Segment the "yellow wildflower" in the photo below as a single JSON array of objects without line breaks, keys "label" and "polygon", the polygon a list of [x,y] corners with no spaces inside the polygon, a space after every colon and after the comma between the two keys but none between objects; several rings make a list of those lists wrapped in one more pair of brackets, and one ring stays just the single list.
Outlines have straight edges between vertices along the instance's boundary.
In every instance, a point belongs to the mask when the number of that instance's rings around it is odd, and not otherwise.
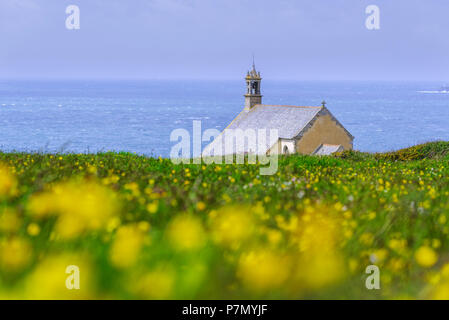
[{"label": "yellow wildflower", "polygon": [[12,209],[8,208],[3,208],[5,209],[0,209],[0,231],[5,232],[9,232],[13,233],[18,231],[20,227],[22,222],[16,211]]},{"label": "yellow wildflower", "polygon": [[254,218],[250,215],[249,210],[243,207],[226,207],[219,210],[211,222],[212,234],[214,241],[230,246],[237,246],[242,242],[248,239],[253,234],[255,225]]},{"label": "yellow wildflower", "polygon": [[415,253],[415,259],[417,263],[421,266],[426,268],[431,267],[438,261],[438,256],[437,254],[431,247],[427,246],[421,246]]},{"label": "yellow wildflower", "polygon": [[157,212],[158,211],[158,207],[159,207],[158,201],[154,201],[156,202],[152,202],[147,205],[147,209],[149,213],[153,214]]},{"label": "yellow wildflower", "polygon": [[238,264],[237,275],[240,278],[244,285],[253,290],[258,291],[263,291],[280,287],[288,278],[291,271],[291,261],[288,257],[282,256],[266,249],[262,249],[243,254],[241,257]]},{"label": "yellow wildflower", "polygon": [[0,163],[0,198],[13,196],[17,194],[17,182],[16,178],[13,173],[12,173],[8,167]]},{"label": "yellow wildflower", "polygon": [[144,241],[144,235],[138,225],[131,224],[123,226],[118,229],[114,241],[110,250],[110,260],[113,265],[119,268],[127,268],[132,266],[136,263]]},{"label": "yellow wildflower", "polygon": [[139,280],[135,286],[134,290],[137,294],[146,299],[168,299],[172,297],[174,286],[175,288],[175,275],[172,269],[168,267],[159,266],[155,269],[151,271],[139,278]]},{"label": "yellow wildflower", "polygon": [[32,215],[38,218],[50,215],[57,215],[58,219],[55,228],[57,234],[63,238],[72,238],[77,236],[84,231],[93,230],[98,230],[105,227],[110,218],[116,215],[118,211],[119,205],[116,194],[110,190],[96,183],[88,181],[82,182],[70,181],[70,182],[58,184],[49,191],[39,194],[33,195],[29,201],[28,208]]},{"label": "yellow wildflower", "polygon": [[[95,288],[95,281],[91,264],[87,257],[71,254],[65,254],[58,256],[51,256],[44,259],[33,271],[26,279],[24,297],[26,299],[90,299],[95,298],[94,294]],[[69,290],[67,285],[75,285],[75,277],[79,276],[79,289],[75,289]],[[75,266],[77,271],[68,267]]]},{"label": "yellow wildflower", "polygon": [[200,211],[201,211],[205,210],[206,206],[206,204],[204,202],[200,201],[196,204],[196,208]]},{"label": "yellow wildflower", "polygon": [[28,265],[31,260],[32,256],[32,248],[30,244],[24,239],[15,237],[0,243],[0,268],[6,271],[14,272],[18,272],[24,269]]},{"label": "yellow wildflower", "polygon": [[372,233],[366,232],[368,233],[364,233],[359,237],[359,241],[363,244],[367,246],[371,246],[373,243],[374,239],[374,235]]},{"label": "yellow wildflower", "polygon": [[27,228],[27,233],[32,236],[37,236],[40,232],[40,226],[38,224],[34,223],[30,223]]},{"label": "yellow wildflower", "polygon": [[205,234],[201,222],[198,218],[190,216],[185,215],[174,218],[167,227],[167,236],[169,240],[173,247],[179,250],[194,250],[200,248],[204,245],[205,241]]}]

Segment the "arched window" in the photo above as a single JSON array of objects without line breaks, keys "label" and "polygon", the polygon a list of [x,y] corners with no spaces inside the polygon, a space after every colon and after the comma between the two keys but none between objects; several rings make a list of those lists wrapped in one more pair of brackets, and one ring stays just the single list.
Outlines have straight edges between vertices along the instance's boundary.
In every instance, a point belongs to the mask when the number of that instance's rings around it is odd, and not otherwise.
[{"label": "arched window", "polygon": [[284,146],[283,150],[283,154],[285,155],[289,155],[290,154],[289,150],[287,146]]}]

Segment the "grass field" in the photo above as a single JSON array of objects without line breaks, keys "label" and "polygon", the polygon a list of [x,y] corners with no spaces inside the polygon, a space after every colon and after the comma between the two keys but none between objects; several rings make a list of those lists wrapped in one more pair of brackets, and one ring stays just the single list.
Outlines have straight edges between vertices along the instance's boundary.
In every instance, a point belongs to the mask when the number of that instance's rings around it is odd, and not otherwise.
[{"label": "grass field", "polygon": [[[389,153],[379,154],[348,152],[331,157],[292,156],[280,159],[278,174],[260,177],[258,165],[173,165],[169,159],[148,158],[126,153],[83,154],[52,154],[0,153],[0,298],[113,299],[204,299],[227,298],[231,299],[372,298],[380,299],[419,298],[449,298],[449,142],[435,142]],[[364,271],[368,265],[376,265],[380,272],[380,290],[368,290],[364,284],[368,276]],[[79,266],[80,290],[66,288],[67,266]]]}]

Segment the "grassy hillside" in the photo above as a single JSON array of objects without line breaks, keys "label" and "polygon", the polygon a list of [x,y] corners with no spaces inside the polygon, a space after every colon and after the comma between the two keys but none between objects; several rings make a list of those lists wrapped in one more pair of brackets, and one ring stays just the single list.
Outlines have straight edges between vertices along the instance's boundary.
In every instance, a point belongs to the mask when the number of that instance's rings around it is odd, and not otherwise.
[{"label": "grassy hillside", "polygon": [[378,160],[399,161],[405,161],[429,159],[444,159],[449,157],[449,142],[441,141],[435,142],[422,144],[407,148],[392,152],[380,153],[364,153],[356,151],[347,151],[343,153],[335,156],[345,159],[358,160],[374,159]]},{"label": "grassy hillside", "polygon": [[[147,158],[125,153],[88,155],[51,155],[16,153],[0,154],[0,298],[136,298],[140,299],[227,298],[449,298],[449,142],[437,142],[383,154],[348,152],[331,157],[291,156],[280,160],[278,174],[260,177],[258,165],[173,165],[170,160]],[[375,264],[380,270],[380,290],[367,290],[365,267]],[[80,271],[80,290],[67,290],[66,285],[66,267],[72,265],[78,266]]]}]

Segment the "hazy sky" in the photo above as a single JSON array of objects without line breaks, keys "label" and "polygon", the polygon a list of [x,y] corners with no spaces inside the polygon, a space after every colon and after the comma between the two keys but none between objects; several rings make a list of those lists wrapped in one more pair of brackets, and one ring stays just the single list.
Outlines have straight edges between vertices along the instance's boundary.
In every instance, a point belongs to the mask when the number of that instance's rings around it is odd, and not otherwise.
[{"label": "hazy sky", "polygon": [[[252,52],[256,54],[256,63],[265,78],[309,80],[359,79],[372,80],[384,79],[423,80],[449,80],[449,0],[201,0],[0,0],[0,78],[197,78],[234,79],[241,76],[250,67]],[[66,30],[66,7],[72,4],[80,7],[81,30]],[[372,3],[380,7],[380,30],[367,30],[365,8]]]}]

